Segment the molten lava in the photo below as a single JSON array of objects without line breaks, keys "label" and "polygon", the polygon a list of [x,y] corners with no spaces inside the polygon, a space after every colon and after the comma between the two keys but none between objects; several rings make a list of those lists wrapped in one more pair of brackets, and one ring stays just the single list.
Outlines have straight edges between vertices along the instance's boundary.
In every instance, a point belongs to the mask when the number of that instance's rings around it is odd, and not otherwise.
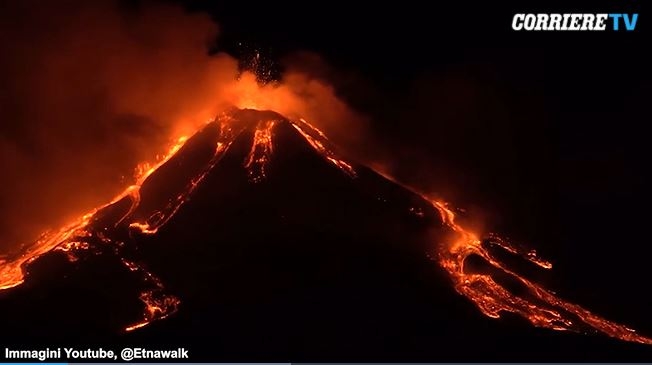
[{"label": "molten lava", "polygon": [[[485,315],[497,319],[503,311],[517,314],[529,321],[532,325],[557,330],[568,330],[580,332],[597,332],[622,340],[647,344],[652,344],[652,339],[639,335],[629,328],[604,319],[576,305],[560,299],[551,292],[532,282],[511,269],[487,249],[486,243],[519,256],[545,269],[553,267],[550,263],[538,257],[535,251],[522,249],[497,236],[490,235],[484,240],[476,233],[465,228],[457,222],[455,212],[444,202],[434,199],[398,182],[390,176],[377,171],[378,174],[420,196],[432,213],[440,217],[443,226],[448,228],[456,239],[437,243],[438,263],[451,278],[457,292],[471,300]],[[98,218],[98,212],[128,197],[131,204],[128,210],[113,226],[124,224],[135,233],[154,234],[172,218],[219,161],[234,141],[246,128],[234,128],[233,117],[226,113],[210,122],[219,125],[220,131],[211,160],[188,183],[184,188],[161,209],[155,211],[144,221],[135,217],[134,213],[140,204],[140,188],[150,176],[174,156],[184,145],[188,138],[182,136],[170,147],[169,151],[154,164],[140,164],[137,170],[136,182],[107,204],[97,208],[57,231],[47,233],[34,243],[23,247],[19,252],[0,261],[0,289],[8,289],[21,284],[24,280],[25,271],[31,262],[45,253],[55,250],[65,252],[71,261],[77,259],[75,253],[90,249],[87,238],[91,237],[106,245],[122,246],[123,241],[107,236],[92,225]],[[145,268],[142,264],[121,258],[122,264],[130,271],[140,276],[146,287],[139,296],[145,307],[142,320],[127,327],[127,331],[138,329],[156,320],[168,317],[179,309],[180,299],[167,293],[161,280]],[[267,177],[269,164],[274,151],[274,128],[281,120],[259,120],[254,128],[251,149],[242,164],[253,183],[261,182]],[[358,176],[353,165],[338,156],[330,145],[324,133],[303,119],[287,121],[323,159],[353,180]],[[494,279],[491,274],[468,273],[465,269],[465,261],[472,255],[479,256],[497,271],[514,279],[527,289],[528,295],[517,295]],[[424,218],[424,210],[411,208],[417,217]]]},{"label": "molten lava", "polygon": [[356,176],[355,170],[353,169],[352,165],[337,157],[333,151],[325,146],[327,139],[323,132],[310,124],[303,119],[299,119],[299,121],[292,124],[295,129],[306,139],[311,146],[331,163],[347,174],[352,177]]},{"label": "molten lava", "polygon": [[[562,300],[549,291],[521,276],[508,268],[483,247],[481,241],[475,233],[468,231],[456,223],[454,213],[444,202],[428,200],[440,212],[443,222],[458,234],[458,239],[446,245],[442,245],[439,262],[452,278],[457,291],[473,301],[484,314],[493,318],[499,318],[502,311],[515,313],[523,317],[535,326],[558,330],[570,330],[581,332],[591,329],[622,340],[647,344],[652,344],[652,339],[639,335],[635,331],[624,326],[604,319],[574,304]],[[532,298],[526,298],[513,294],[489,275],[464,273],[464,263],[467,257],[474,254],[480,256],[495,268],[516,279],[527,288]],[[551,264],[537,257],[534,251],[521,252],[501,239],[495,239],[496,244],[510,252],[514,253],[544,268],[552,268]]]},{"label": "molten lava", "polygon": [[[456,222],[456,215],[446,202],[432,198],[398,182],[393,177],[376,170],[381,175],[418,195],[438,212],[444,225],[450,228],[458,238],[451,241],[438,244],[438,262],[451,278],[457,292],[474,302],[481,312],[492,318],[499,318],[501,312],[509,312],[517,314],[529,321],[534,326],[558,330],[568,330],[582,333],[589,332],[598,332],[621,340],[652,345],[652,339],[639,335],[633,330],[625,326],[604,319],[576,305],[560,299],[551,292],[525,278],[509,268],[484,247],[479,235]],[[515,279],[528,289],[530,298],[512,293],[488,274],[467,273],[464,266],[466,261],[472,254],[482,258],[494,268]],[[544,269],[552,269],[551,263],[538,257],[535,250],[524,250],[493,234],[488,234],[489,243],[524,259]]]},{"label": "molten lava", "polygon": [[247,158],[245,165],[250,177],[253,182],[258,182],[265,178],[267,166],[273,152],[272,133],[276,121],[263,121],[259,122],[259,126],[255,129],[251,150]]},{"label": "molten lava", "polygon": [[177,311],[180,301],[177,297],[165,294],[165,289],[163,284],[160,279],[149,272],[137,264],[123,259],[123,264],[133,272],[140,272],[147,284],[151,284],[152,288],[142,292],[139,297],[146,307],[142,321],[136,323],[125,328],[125,331],[132,331],[145,326],[155,320],[166,318]]},{"label": "molten lava", "polygon": [[[71,262],[77,259],[75,252],[88,250],[89,246],[85,239],[92,236],[104,243],[121,246],[124,242],[108,238],[92,227],[98,213],[126,198],[130,200],[130,208],[113,226],[117,226],[123,222],[129,222],[129,227],[144,234],[153,234],[172,217],[189,197],[201,181],[217,162],[233,140],[230,128],[224,121],[227,116],[222,116],[220,139],[217,142],[213,157],[201,173],[193,178],[184,189],[161,210],[154,212],[146,222],[132,221],[132,215],[140,205],[140,188],[154,172],[175,156],[188,140],[187,136],[179,137],[171,146],[166,154],[159,156],[156,163],[142,163],[136,168],[135,183],[127,188],[108,203],[95,209],[57,231],[44,233],[36,242],[23,248],[20,252],[0,260],[0,290],[14,287],[23,284],[26,266],[42,255],[51,251],[64,251]],[[165,318],[176,311],[180,302],[178,298],[165,294],[163,285],[159,278],[137,263],[122,259],[124,266],[140,276],[145,285],[150,287],[141,293],[140,298],[146,307],[142,321],[125,329],[130,330],[142,327],[154,320]]]}]

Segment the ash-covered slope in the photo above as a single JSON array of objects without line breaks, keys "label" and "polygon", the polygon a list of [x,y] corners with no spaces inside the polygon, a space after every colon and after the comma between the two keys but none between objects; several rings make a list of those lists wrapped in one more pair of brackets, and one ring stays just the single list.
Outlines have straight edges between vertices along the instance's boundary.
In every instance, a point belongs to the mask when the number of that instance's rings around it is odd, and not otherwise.
[{"label": "ash-covered slope", "polygon": [[[138,189],[97,212],[84,230],[65,240],[65,244],[25,265],[25,284],[0,293],[1,342],[10,344],[31,343],[106,341],[121,343],[185,345],[195,357],[213,361],[319,361],[574,360],[637,359],[651,353],[646,347],[599,337],[586,337],[531,328],[516,317],[497,322],[482,315],[472,303],[454,291],[447,276],[428,255],[434,253],[433,242],[451,233],[433,207],[416,194],[361,166],[353,165],[337,156],[320,133],[301,121],[291,122],[276,113],[245,110],[227,114],[187,141],[180,150],[145,179]],[[123,330],[149,324],[131,333]]]}]

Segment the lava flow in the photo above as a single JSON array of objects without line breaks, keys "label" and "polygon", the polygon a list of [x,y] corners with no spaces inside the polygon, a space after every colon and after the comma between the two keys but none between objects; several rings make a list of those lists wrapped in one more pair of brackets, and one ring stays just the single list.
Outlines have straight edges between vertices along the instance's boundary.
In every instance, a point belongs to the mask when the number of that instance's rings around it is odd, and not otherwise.
[{"label": "lava flow", "polygon": [[252,146],[246,162],[245,167],[248,171],[250,177],[253,182],[260,182],[266,175],[265,169],[273,151],[272,132],[276,121],[272,120],[270,121],[261,121],[255,131]]},{"label": "lava flow", "polygon": [[143,163],[136,168],[135,183],[127,188],[108,203],[97,208],[83,215],[75,221],[55,231],[44,233],[35,243],[23,248],[20,252],[0,258],[0,290],[12,288],[23,283],[24,279],[23,267],[42,255],[56,248],[67,252],[81,246],[70,243],[74,237],[80,237],[89,234],[86,230],[97,212],[127,197],[131,199],[132,203],[128,213],[122,218],[124,219],[136,209],[140,199],[139,190],[144,181],[157,169],[174,156],[187,140],[187,136],[182,136],[172,145],[164,156],[159,157],[159,161],[155,164]]},{"label": "lava flow", "polygon": [[[434,214],[439,216],[443,227],[447,227],[456,238],[448,242],[437,242],[438,263],[451,278],[457,292],[471,300],[485,315],[497,319],[503,311],[517,314],[529,321],[532,325],[557,330],[567,330],[585,333],[596,332],[625,341],[652,344],[652,339],[647,338],[624,326],[604,319],[574,304],[565,301],[511,269],[486,248],[487,243],[519,256],[545,269],[553,267],[550,263],[538,257],[535,251],[521,249],[498,237],[490,235],[483,240],[479,235],[457,223],[455,213],[446,203],[429,197],[377,170],[376,173],[418,195]],[[40,256],[52,250],[66,251],[74,259],[74,252],[88,249],[84,237],[97,236],[106,244],[120,246],[122,242],[104,236],[93,227],[98,212],[125,198],[130,198],[131,208],[114,225],[125,224],[131,229],[142,234],[154,234],[171,219],[230,147],[232,143],[246,128],[233,128],[233,116],[225,113],[211,123],[218,123],[220,132],[212,157],[209,162],[185,187],[178,195],[144,221],[133,216],[140,203],[140,188],[149,177],[179,151],[188,139],[182,136],[155,165],[141,165],[135,183],[107,204],[84,215],[77,221],[55,232],[46,234],[34,244],[25,247],[19,254],[0,260],[0,289],[7,289],[21,284],[28,264]],[[323,159],[352,179],[359,178],[354,165],[337,156],[323,132],[303,119],[290,121],[278,118],[259,120],[254,128],[251,148],[243,163],[251,182],[257,183],[265,180],[274,149],[274,127],[284,121],[288,122]],[[155,320],[164,318],[177,311],[180,301],[176,297],[166,294],[164,286],[160,279],[135,262],[122,258],[123,265],[141,277],[149,287],[139,295],[146,308],[142,320],[126,328],[127,331],[140,328]],[[465,262],[470,255],[477,255],[485,261],[495,270],[510,277],[527,289],[526,294],[516,295],[489,274],[470,273],[465,271]]]},{"label": "lava flow", "polygon": [[[549,291],[521,276],[508,268],[486,249],[476,234],[468,231],[455,222],[455,213],[443,202],[430,200],[431,204],[440,212],[443,222],[458,234],[459,238],[441,249],[439,263],[449,274],[453,280],[457,291],[473,301],[484,314],[493,318],[499,318],[502,311],[519,314],[535,326],[558,330],[571,330],[583,333],[591,329],[622,340],[652,345],[652,339],[637,334],[634,330],[602,318],[576,305],[560,299]],[[515,279],[527,288],[532,298],[515,295],[487,274],[470,274],[464,272],[464,262],[469,256],[475,254],[482,258],[492,266]],[[495,244],[544,268],[552,268],[551,264],[537,257],[534,251],[522,252],[499,238],[495,238]]]},{"label": "lava flow", "polygon": [[[125,199],[130,199],[130,206],[127,212],[113,224],[115,228],[123,222],[128,222],[128,227],[143,234],[153,234],[170,219],[187,200],[206,175],[214,166],[235,138],[227,122],[228,115],[222,115],[218,120],[209,122],[218,122],[220,127],[220,137],[216,143],[214,155],[204,169],[190,181],[187,185],[174,199],[170,199],[164,208],[155,212],[144,222],[138,221],[132,216],[140,204],[140,189],[147,179],[162,166],[176,155],[188,140],[187,136],[180,137],[172,144],[167,153],[159,157],[156,163],[142,163],[136,168],[135,182],[106,204],[94,209],[77,220],[56,231],[44,233],[36,242],[23,247],[21,251],[5,257],[0,262],[0,290],[13,288],[23,283],[27,266],[42,255],[52,251],[65,252],[70,261],[76,261],[76,252],[90,250],[89,238],[95,238],[103,244],[112,246],[116,252],[125,244],[122,240],[109,238],[104,232],[93,227],[93,223],[98,219],[98,213]],[[153,321],[164,318],[177,311],[180,299],[165,293],[164,286],[160,279],[140,264],[121,258],[123,265],[132,272],[138,275],[147,287],[139,296],[145,307],[143,320],[126,328],[127,332],[142,327]]]},{"label": "lava flow", "polygon": [[[486,315],[492,318],[500,318],[501,312],[509,312],[517,314],[529,321],[533,326],[557,330],[567,330],[580,333],[595,332],[626,341],[652,345],[652,339],[638,334],[632,329],[600,317],[577,305],[560,299],[551,292],[510,269],[483,245],[484,241],[520,257],[544,269],[552,269],[551,263],[539,257],[535,250],[525,250],[515,246],[505,239],[491,234],[483,241],[479,235],[456,222],[456,213],[446,202],[433,198],[399,182],[389,175],[378,170],[374,170],[387,179],[402,186],[418,195],[438,212],[444,225],[450,228],[456,234],[456,239],[438,244],[438,262],[451,278],[457,292],[471,300]],[[465,261],[472,255],[479,256],[495,269],[513,278],[527,289],[529,296],[514,294],[498,282],[489,274],[469,273],[465,272]]]}]

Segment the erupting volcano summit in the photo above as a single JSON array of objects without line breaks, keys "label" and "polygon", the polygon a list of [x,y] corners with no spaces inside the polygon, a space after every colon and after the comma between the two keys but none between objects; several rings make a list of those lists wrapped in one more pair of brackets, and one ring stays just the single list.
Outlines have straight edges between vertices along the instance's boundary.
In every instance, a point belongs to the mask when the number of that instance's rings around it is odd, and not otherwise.
[{"label": "erupting volcano summit", "polygon": [[[389,334],[430,326],[428,339],[444,342],[503,331],[495,320],[486,325],[482,316],[468,315],[471,302],[486,316],[497,318],[504,313],[513,313],[537,327],[586,333],[599,333],[621,340],[650,345],[652,340],[560,298],[510,268],[498,251],[517,257],[545,270],[552,267],[532,250],[523,250],[496,236],[481,237],[457,223],[455,211],[444,202],[421,193],[380,172],[345,159],[321,131],[303,119],[291,120],[272,111],[233,110],[216,117],[193,135],[180,138],[157,164],[141,166],[136,181],[118,196],[66,226],[53,231],[0,260],[0,313],[24,320],[2,321],[7,333],[18,336],[65,331],[73,336],[127,336],[124,331],[150,336],[181,334],[200,339],[201,327],[227,329],[228,335],[216,335],[233,354],[256,347],[264,354],[309,354],[325,343],[334,354],[347,347],[351,338],[365,338],[358,344],[361,354],[375,346]],[[400,346],[405,352],[414,351],[429,342],[408,336]],[[469,256],[478,257],[489,269],[479,273],[465,266]],[[451,295],[449,281],[459,295]],[[558,336],[546,341],[563,341]]]}]

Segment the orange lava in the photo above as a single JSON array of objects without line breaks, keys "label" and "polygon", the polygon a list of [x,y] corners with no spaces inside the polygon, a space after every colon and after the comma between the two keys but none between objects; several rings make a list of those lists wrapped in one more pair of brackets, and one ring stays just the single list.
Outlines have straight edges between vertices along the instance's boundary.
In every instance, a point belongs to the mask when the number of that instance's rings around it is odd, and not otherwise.
[{"label": "orange lava", "polygon": [[[439,212],[444,224],[451,228],[459,236],[456,240],[448,244],[440,246],[439,262],[453,280],[456,290],[474,302],[485,315],[497,319],[503,311],[517,314],[528,320],[532,325],[557,330],[570,330],[578,332],[585,332],[590,329],[621,340],[646,344],[652,344],[652,339],[637,334],[634,330],[602,318],[576,305],[558,298],[551,292],[521,276],[508,268],[483,247],[480,240],[476,234],[467,230],[458,224],[454,213],[444,202],[427,199]],[[466,258],[473,254],[478,255],[495,268],[517,280],[527,288],[532,298],[515,295],[494,280],[490,275],[464,273],[464,263]],[[537,257],[534,251],[522,252],[507,244],[505,240],[497,239],[499,245],[508,251],[518,255],[544,268],[552,268],[551,264]]]},{"label": "orange lava", "polygon": [[83,215],[75,221],[65,226],[57,231],[44,233],[36,242],[27,247],[23,248],[23,251],[9,257],[6,257],[0,260],[0,290],[14,287],[21,284],[24,280],[23,266],[27,264],[34,259],[52,250],[58,246],[72,238],[87,235],[86,229],[98,211],[121,200],[128,195],[132,200],[132,205],[127,215],[128,215],[137,207],[139,200],[139,189],[143,182],[159,167],[169,160],[183,145],[188,138],[184,136],[179,138],[169,149],[165,155],[160,157],[158,162],[154,164],[144,163],[139,165],[136,170],[135,178],[136,182],[114,198],[107,204],[101,206]]},{"label": "orange lava", "polygon": [[146,326],[156,320],[164,319],[177,312],[181,301],[176,297],[165,293],[164,286],[159,278],[136,263],[122,259],[122,263],[132,272],[140,272],[144,278],[146,283],[153,288],[143,291],[138,298],[145,304],[145,309],[142,320],[125,328],[125,331],[129,332]]},{"label": "orange lava", "polygon": [[254,133],[252,146],[245,163],[245,167],[252,182],[259,182],[266,177],[266,170],[273,151],[273,143],[272,139],[273,129],[277,121],[260,121]]},{"label": "orange lava", "polygon": [[[484,247],[479,235],[456,222],[456,215],[447,203],[427,196],[410,187],[400,183],[391,176],[375,169],[380,175],[418,195],[438,212],[444,225],[450,228],[457,235],[454,240],[447,242],[437,242],[438,262],[450,277],[457,292],[474,302],[481,312],[491,318],[500,318],[501,312],[509,312],[517,314],[529,321],[533,326],[557,330],[567,330],[580,333],[597,332],[620,340],[652,345],[652,339],[638,334],[632,329],[600,317],[577,305],[559,298],[550,291],[529,280],[510,269]],[[512,294],[507,288],[494,280],[490,274],[467,273],[464,268],[465,260],[472,255],[478,255],[494,268],[515,279],[527,289],[529,296]],[[522,249],[491,233],[488,237],[490,243],[522,258],[544,269],[552,269],[551,263],[537,256],[536,251]]]},{"label": "orange lava", "polygon": [[[90,227],[99,211],[122,200],[127,197],[131,200],[131,205],[127,213],[115,223],[116,226],[122,222],[128,220],[140,203],[140,189],[144,182],[161,166],[170,160],[184,145],[189,137],[183,136],[175,140],[164,155],[157,156],[157,161],[153,163],[144,162],[137,166],[134,179],[136,181],[108,203],[98,207],[80,217],[79,219],[63,227],[56,231],[44,233],[37,241],[29,245],[25,245],[15,254],[3,257],[0,261],[0,290],[16,287],[24,282],[25,268],[28,264],[42,255],[54,250],[65,252],[70,261],[76,260],[75,252],[89,249],[89,245],[82,240],[94,234],[109,243],[109,239],[103,238]],[[217,162],[232,141],[233,135],[225,121],[220,122],[220,139],[217,143],[214,156],[204,170],[190,182],[186,188],[161,211],[154,212],[146,222],[130,222],[129,227],[145,234],[153,234],[172,217]],[[131,271],[139,273],[147,284],[154,287],[141,293],[140,298],[145,306],[145,314],[142,322],[127,329],[131,330],[142,327],[154,320],[165,318],[176,311],[179,302],[177,298],[163,293],[163,285],[158,278],[137,264],[122,259],[123,264]]]},{"label": "orange lava", "polygon": [[84,233],[84,228],[86,227],[97,210],[84,215],[77,221],[65,226],[57,231],[44,234],[33,244],[24,248],[17,254],[5,257],[0,260],[0,290],[12,288],[23,283],[24,279],[23,266],[40,256],[50,251],[63,242],[77,235]]},{"label": "orange lava", "polygon": [[[652,339],[637,334],[634,330],[602,318],[576,305],[560,299],[548,290],[516,273],[484,247],[479,235],[457,223],[455,213],[446,203],[429,197],[408,186],[401,184],[390,176],[376,172],[420,196],[433,209],[432,213],[440,215],[443,226],[447,227],[456,238],[448,242],[438,242],[438,263],[450,277],[457,292],[471,300],[485,315],[498,319],[503,311],[517,314],[529,321],[532,325],[557,330],[568,330],[580,332],[596,332],[622,340],[652,345]],[[74,251],[89,249],[83,239],[92,234],[90,226],[98,211],[127,197],[131,198],[131,208],[116,224],[126,221],[130,228],[143,234],[154,234],[171,219],[218,162],[242,130],[234,131],[229,124],[229,116],[225,114],[218,120],[221,132],[212,158],[202,171],[191,180],[184,189],[163,208],[155,212],[145,221],[134,221],[131,216],[140,203],[140,188],[150,175],[175,155],[185,144],[187,137],[180,137],[156,163],[139,165],[135,178],[135,182],[107,204],[95,209],[57,231],[46,233],[32,245],[24,246],[19,253],[0,259],[0,290],[14,287],[24,282],[24,267],[38,257],[55,249],[65,252],[71,260],[75,259]],[[181,301],[174,296],[166,294],[161,280],[137,263],[122,259],[122,263],[131,271],[140,274],[148,288],[139,295],[145,307],[142,320],[127,327],[125,331],[131,331],[145,326],[153,321],[165,318],[177,311]],[[277,121],[260,121],[256,127],[250,152],[244,162],[252,182],[259,182],[266,177],[266,170],[273,152],[273,132]],[[353,166],[335,153],[324,133],[304,120],[289,121],[311,147],[327,161],[352,179],[357,175]],[[498,271],[514,279],[527,289],[528,295],[516,295],[494,279],[490,274],[466,273],[464,266],[466,259],[472,255],[477,255]],[[519,256],[545,269],[550,269],[553,265],[538,257],[535,251],[522,249],[499,237],[491,235],[487,238],[490,244]],[[412,212],[418,217],[425,217],[424,210],[412,208]]]},{"label": "orange lava", "polygon": [[303,119],[299,119],[299,121],[293,122],[292,125],[309,143],[315,150],[332,164],[342,171],[352,177],[356,177],[356,173],[351,164],[336,156],[336,154],[329,148],[325,146],[327,139],[323,132]]}]

